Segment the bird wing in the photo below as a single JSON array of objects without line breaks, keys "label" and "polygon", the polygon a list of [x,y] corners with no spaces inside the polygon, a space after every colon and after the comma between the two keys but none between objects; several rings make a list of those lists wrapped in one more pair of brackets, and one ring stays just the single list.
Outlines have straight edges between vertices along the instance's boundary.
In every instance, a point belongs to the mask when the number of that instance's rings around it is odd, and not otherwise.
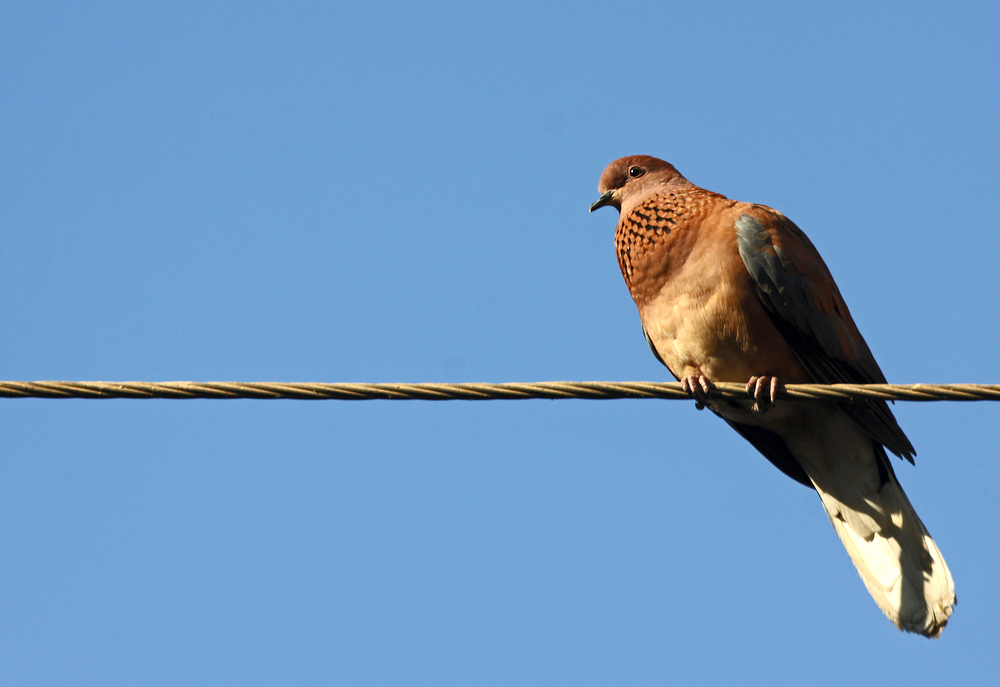
[{"label": "bird wing", "polygon": [[[795,224],[779,213],[763,206],[752,206],[750,211],[740,216],[735,223],[740,255],[756,286],[758,296],[772,320],[800,363],[817,383],[885,383],[886,379],[853,321],[846,305],[828,269],[810,240]],[[884,401],[870,401],[865,404],[841,404],[842,408],[870,437],[898,455],[912,462],[915,451]]]}]

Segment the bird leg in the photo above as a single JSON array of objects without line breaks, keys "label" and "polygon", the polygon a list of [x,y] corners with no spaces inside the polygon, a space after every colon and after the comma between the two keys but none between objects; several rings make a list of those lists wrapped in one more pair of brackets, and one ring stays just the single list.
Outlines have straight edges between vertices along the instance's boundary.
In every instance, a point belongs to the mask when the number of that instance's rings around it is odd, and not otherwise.
[{"label": "bird leg", "polygon": [[780,387],[779,378],[776,376],[764,375],[762,376],[751,376],[746,386],[747,394],[755,400],[754,410],[761,412],[765,412],[775,404],[778,391]]},{"label": "bird leg", "polygon": [[696,409],[701,410],[708,404],[708,394],[713,391],[713,386],[708,378],[703,375],[692,375],[680,379],[683,390],[692,395],[696,401]]}]

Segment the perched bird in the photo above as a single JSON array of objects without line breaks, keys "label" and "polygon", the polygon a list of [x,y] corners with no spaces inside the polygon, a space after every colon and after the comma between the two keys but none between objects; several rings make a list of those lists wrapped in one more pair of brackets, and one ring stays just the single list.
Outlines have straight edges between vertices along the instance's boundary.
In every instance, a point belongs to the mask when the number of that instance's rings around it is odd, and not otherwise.
[{"label": "perched bird", "polygon": [[[669,163],[648,155],[618,158],[605,169],[599,181],[600,198],[589,209],[611,206],[620,210],[615,239],[619,267],[638,309],[645,337],[653,353],[695,398],[699,408],[707,405],[787,476],[816,491],[830,520],[871,595],[888,618],[900,629],[936,638],[947,623],[956,600],[953,580],[943,557],[902,490],[884,449],[912,462],[915,451],[884,401],[871,401],[864,405],[817,402],[774,401],[781,383],[885,383],[884,376],[856,326],[826,265],[806,235],[784,215],[766,206],[735,201],[691,184]],[[747,401],[709,399],[712,382],[747,382]]]}]

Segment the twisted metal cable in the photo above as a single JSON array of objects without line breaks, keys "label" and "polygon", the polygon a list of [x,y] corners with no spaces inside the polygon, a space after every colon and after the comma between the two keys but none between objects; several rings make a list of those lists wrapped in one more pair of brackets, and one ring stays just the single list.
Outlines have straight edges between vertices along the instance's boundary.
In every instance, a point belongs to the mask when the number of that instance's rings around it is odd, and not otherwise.
[{"label": "twisted metal cable", "polygon": [[[579,398],[595,400],[637,398],[692,399],[679,383],[634,382],[574,382],[564,381],[521,383],[290,383],[268,382],[202,382],[0,381],[0,397],[17,398],[101,398],[230,399],[366,400],[503,400]],[[823,400],[855,403],[871,400],[932,401],[965,401],[1000,400],[1000,384],[865,384],[792,384],[779,390],[778,398],[792,400]],[[744,384],[718,382],[709,397],[717,399],[745,399],[749,397]]]}]

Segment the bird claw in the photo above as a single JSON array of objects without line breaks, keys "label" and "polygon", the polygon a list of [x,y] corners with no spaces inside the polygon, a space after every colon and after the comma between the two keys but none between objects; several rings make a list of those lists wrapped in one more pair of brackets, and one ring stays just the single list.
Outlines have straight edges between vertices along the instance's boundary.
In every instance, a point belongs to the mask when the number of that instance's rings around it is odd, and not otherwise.
[{"label": "bird claw", "polygon": [[694,375],[681,378],[680,382],[683,390],[692,395],[696,401],[696,409],[701,410],[705,408],[708,403],[708,395],[712,392],[714,387],[708,378],[703,375]]},{"label": "bird claw", "polygon": [[777,394],[780,388],[779,378],[775,376],[765,375],[760,376],[751,376],[746,386],[747,393],[755,401],[754,410],[764,412],[775,405]]}]

